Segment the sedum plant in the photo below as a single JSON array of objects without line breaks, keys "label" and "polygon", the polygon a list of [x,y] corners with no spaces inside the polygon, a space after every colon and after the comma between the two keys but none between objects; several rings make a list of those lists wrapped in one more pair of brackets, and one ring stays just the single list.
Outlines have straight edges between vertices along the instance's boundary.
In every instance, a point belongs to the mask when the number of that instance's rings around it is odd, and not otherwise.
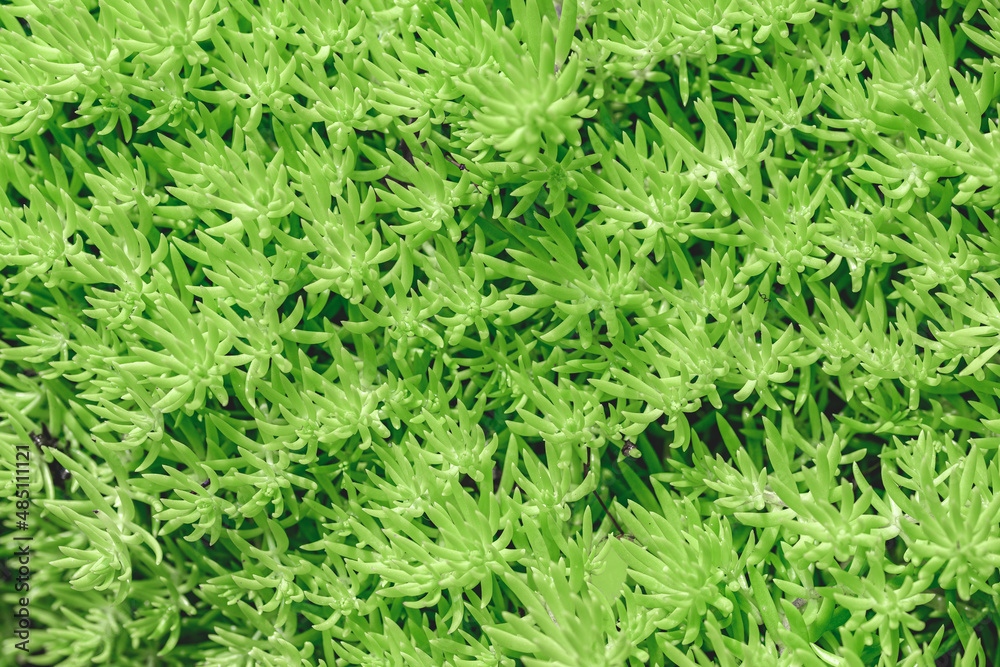
[{"label": "sedum plant", "polygon": [[[1000,249],[994,212],[1000,200],[1000,4],[995,0],[722,0],[417,0],[197,0],[10,0],[0,4],[0,551],[0,666],[631,666],[983,667],[1000,664]],[[30,543],[30,578],[18,567],[24,543]]]}]

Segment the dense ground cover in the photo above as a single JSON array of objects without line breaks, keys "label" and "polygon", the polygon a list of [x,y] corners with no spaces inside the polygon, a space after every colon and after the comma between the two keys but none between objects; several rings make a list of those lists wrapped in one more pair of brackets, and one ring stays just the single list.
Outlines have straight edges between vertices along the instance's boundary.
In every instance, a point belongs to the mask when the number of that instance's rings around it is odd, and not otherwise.
[{"label": "dense ground cover", "polygon": [[[993,214],[1000,197],[1000,4],[995,1],[834,0],[452,0],[193,0],[4,0],[0,7],[0,486],[3,492],[2,665],[131,666],[350,665],[683,666],[1000,665],[1000,361],[1000,233]],[[19,537],[31,537],[30,582],[18,568]],[[30,642],[15,634],[19,608],[30,610]]]}]

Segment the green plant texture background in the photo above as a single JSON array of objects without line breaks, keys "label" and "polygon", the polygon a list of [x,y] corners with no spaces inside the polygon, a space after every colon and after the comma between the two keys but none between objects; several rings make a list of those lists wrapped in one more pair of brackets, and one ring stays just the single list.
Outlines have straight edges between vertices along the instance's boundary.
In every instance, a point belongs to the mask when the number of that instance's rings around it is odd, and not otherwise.
[{"label": "green plant texture background", "polygon": [[[0,1],[0,557],[0,667],[617,666],[1000,666],[1000,230],[993,215],[1000,198],[1000,1],[977,0],[5,0]],[[16,503],[16,451],[30,444],[30,510]],[[17,536],[31,536],[30,592],[15,592]],[[14,607],[30,598],[31,643],[18,647]]]}]

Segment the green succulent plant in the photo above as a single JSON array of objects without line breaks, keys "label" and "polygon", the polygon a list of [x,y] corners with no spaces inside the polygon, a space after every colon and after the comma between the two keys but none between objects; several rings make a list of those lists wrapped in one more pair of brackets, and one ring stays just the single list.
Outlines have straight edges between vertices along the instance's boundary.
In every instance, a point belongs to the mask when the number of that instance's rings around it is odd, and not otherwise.
[{"label": "green succulent plant", "polygon": [[1000,664],[1000,249],[994,212],[1000,200],[1000,4],[995,0],[734,0],[675,3],[664,0],[197,0],[6,0],[0,4],[0,551],[0,667],[34,666],[662,666],[983,667]]}]

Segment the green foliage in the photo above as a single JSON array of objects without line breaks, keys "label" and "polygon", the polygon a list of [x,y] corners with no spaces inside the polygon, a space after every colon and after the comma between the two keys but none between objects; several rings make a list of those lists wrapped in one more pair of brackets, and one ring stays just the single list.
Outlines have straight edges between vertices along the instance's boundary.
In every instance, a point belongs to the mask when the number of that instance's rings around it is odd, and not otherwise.
[{"label": "green foliage", "polygon": [[[24,596],[4,577],[1,666],[476,665],[544,667],[604,665],[972,666],[1000,665],[1000,227],[1000,4],[995,0],[688,0],[344,0],[140,0],[6,0],[0,6],[0,473],[5,560],[31,535],[30,648],[19,651],[10,612]],[[30,484],[18,488],[18,447],[31,444]],[[30,491],[30,511],[17,508],[17,489]]]}]

